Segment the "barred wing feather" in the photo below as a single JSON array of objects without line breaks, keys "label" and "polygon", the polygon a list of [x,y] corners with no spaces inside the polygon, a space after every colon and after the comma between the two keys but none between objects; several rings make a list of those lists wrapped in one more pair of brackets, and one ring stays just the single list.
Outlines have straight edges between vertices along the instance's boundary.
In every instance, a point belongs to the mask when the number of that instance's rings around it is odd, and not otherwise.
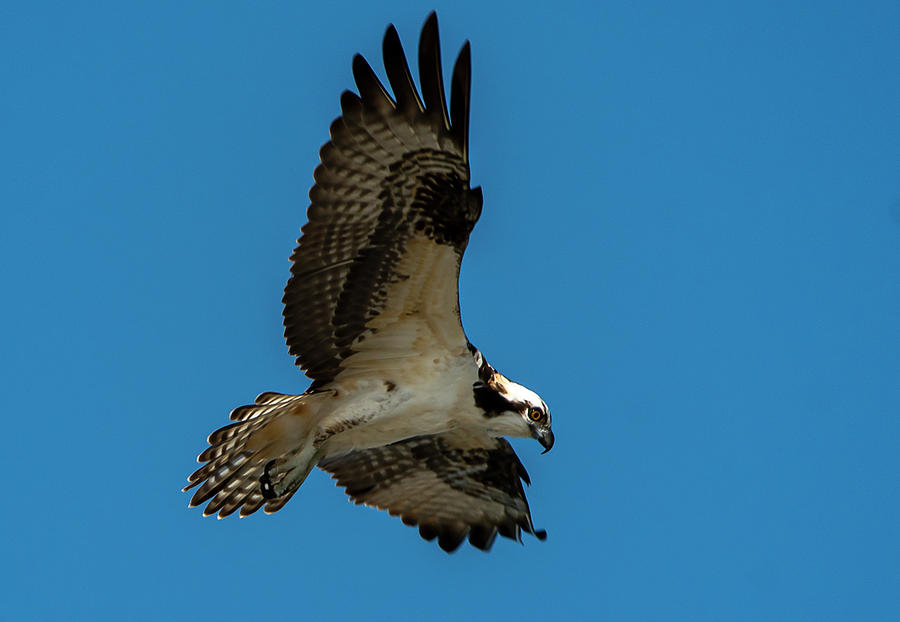
[{"label": "barred wing feather", "polygon": [[[341,371],[341,364],[373,330],[371,322],[385,311],[394,286],[411,276],[402,265],[417,265],[452,248],[457,276],[462,255],[481,210],[481,189],[470,190],[467,153],[470,73],[470,54],[467,42],[458,57],[452,77],[450,114],[445,101],[436,15],[432,13],[424,26],[418,49],[422,96],[417,93],[395,27],[388,27],[383,47],[386,72],[394,95],[392,99],[362,55],[354,58],[353,71],[359,94],[345,92],[341,98],[342,115],[330,125],[331,140],[322,147],[306,223],[292,257],[292,273],[283,298],[285,337],[291,353],[313,381],[313,389],[331,381]],[[403,296],[437,297],[456,302],[451,307],[428,311],[446,316],[437,319],[457,325],[461,343],[464,338],[459,321],[457,279],[420,283],[415,291],[403,290]],[[412,251],[422,257],[407,258]]]},{"label": "barred wing feather", "polygon": [[436,539],[445,551],[454,551],[468,535],[471,544],[483,550],[489,550],[497,534],[520,541],[522,530],[544,540],[547,532],[534,529],[522,482],[530,483],[527,472],[508,442],[501,438],[480,437],[459,431],[436,435],[416,437],[386,446],[353,451],[345,455],[326,459],[318,465],[329,472],[354,502],[386,510],[393,516],[400,516],[405,524],[419,527],[420,535],[427,540]]}]

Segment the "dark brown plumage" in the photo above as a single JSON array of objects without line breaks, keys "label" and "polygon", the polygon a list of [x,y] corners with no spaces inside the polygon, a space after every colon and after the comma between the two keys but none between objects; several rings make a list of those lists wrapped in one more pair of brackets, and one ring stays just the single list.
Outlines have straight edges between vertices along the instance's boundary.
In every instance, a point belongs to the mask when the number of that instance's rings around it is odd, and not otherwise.
[{"label": "dark brown plumage", "polygon": [[[467,154],[470,71],[469,44],[464,45],[454,69],[451,98],[453,117],[448,117],[441,69],[437,18],[432,12],[423,28],[419,49],[420,73],[424,103],[417,93],[395,28],[389,26],[383,44],[387,77],[395,94],[392,99],[362,55],[354,56],[353,73],[360,95],[345,91],[341,98],[342,116],[331,124],[331,140],[320,149],[321,164],[315,171],[307,222],[292,257],[292,274],[283,297],[285,336],[291,353],[317,387],[331,381],[340,370],[340,362],[348,356],[355,341],[366,338],[366,322],[381,311],[389,284],[406,277],[393,269],[411,235],[423,233],[440,244],[449,244],[457,248],[460,259],[481,210],[481,189],[470,190]],[[456,282],[444,286],[456,288]]]},{"label": "dark brown plumage", "polygon": [[484,551],[490,548],[497,534],[518,540],[522,531],[544,538],[546,532],[534,529],[522,482],[530,483],[527,472],[506,439],[484,439],[460,433],[447,434],[417,437],[382,447],[360,450],[322,461],[319,466],[329,472],[354,502],[387,510],[391,515],[400,516],[405,524],[419,527],[420,534],[427,540],[437,539],[442,549],[453,552],[468,535],[470,543]]}]

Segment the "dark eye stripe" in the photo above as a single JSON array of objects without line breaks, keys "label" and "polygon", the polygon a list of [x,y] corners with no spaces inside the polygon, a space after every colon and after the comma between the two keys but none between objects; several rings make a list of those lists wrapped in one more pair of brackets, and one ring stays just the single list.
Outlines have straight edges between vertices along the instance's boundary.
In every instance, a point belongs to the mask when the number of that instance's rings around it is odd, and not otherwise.
[{"label": "dark eye stripe", "polygon": [[476,405],[485,411],[485,415],[489,417],[495,416],[507,411],[514,411],[518,409],[514,403],[507,399],[501,394],[491,388],[482,382],[476,382],[473,386],[474,399]]}]

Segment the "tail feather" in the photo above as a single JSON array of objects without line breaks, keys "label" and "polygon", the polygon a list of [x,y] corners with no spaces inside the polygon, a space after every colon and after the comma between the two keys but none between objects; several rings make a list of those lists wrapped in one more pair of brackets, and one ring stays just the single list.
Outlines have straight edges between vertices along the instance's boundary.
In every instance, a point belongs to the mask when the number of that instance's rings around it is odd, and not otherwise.
[{"label": "tail feather", "polygon": [[241,506],[239,516],[241,517],[245,517],[257,511],[266,501],[265,497],[257,490],[249,495],[244,501],[243,505]]},{"label": "tail feather", "polygon": [[211,445],[198,456],[198,462],[214,462],[222,457],[232,453],[236,448],[246,442],[247,437],[253,434],[269,423],[270,419],[264,416],[257,416],[250,420],[224,426],[209,435],[208,441]]},{"label": "tail feather", "polygon": [[[265,392],[258,395],[254,400],[254,404],[241,406],[232,410],[230,414],[230,419],[234,421],[242,421],[263,416],[283,405],[300,401],[307,396],[303,395],[294,395],[271,392]],[[270,408],[260,408],[265,406]]]},{"label": "tail feather", "polygon": [[268,499],[264,497],[260,488],[260,480],[269,461],[294,453],[305,443],[312,426],[309,409],[305,408],[305,396],[264,393],[256,398],[256,404],[238,407],[232,411],[231,418],[236,421],[213,432],[208,439],[210,446],[199,455],[198,462],[206,462],[189,476],[184,492],[199,485],[190,502],[191,508],[208,502],[203,514],[207,516],[218,513],[219,518],[223,518],[240,509],[240,516],[248,516],[263,507],[268,514],[277,511],[293,496],[295,490],[285,491],[282,495]]},{"label": "tail feather", "polygon": [[[245,500],[259,487],[258,481],[263,469],[259,464],[248,464],[236,471],[232,477],[226,482],[222,482],[206,493],[204,500],[211,499],[202,513],[207,516],[219,513],[220,519],[230,514],[243,504]],[[198,490],[198,494],[202,491]]]},{"label": "tail feather", "polygon": [[290,490],[279,497],[267,500],[268,501],[263,509],[264,513],[269,514],[273,514],[282,508],[291,498],[299,488],[294,489]]},{"label": "tail feather", "polygon": [[254,401],[256,405],[265,405],[282,404],[295,401],[305,396],[301,396],[290,394],[285,394],[274,392],[263,392],[256,397]]},{"label": "tail feather", "polygon": [[[191,501],[191,505],[199,505],[214,497],[213,503],[220,503],[235,490],[239,490],[248,485],[254,485],[259,481],[257,472],[262,473],[262,466],[256,461],[252,459],[255,454],[248,452],[237,456],[234,460],[208,477],[196,491]],[[256,475],[256,479],[251,479]]]}]

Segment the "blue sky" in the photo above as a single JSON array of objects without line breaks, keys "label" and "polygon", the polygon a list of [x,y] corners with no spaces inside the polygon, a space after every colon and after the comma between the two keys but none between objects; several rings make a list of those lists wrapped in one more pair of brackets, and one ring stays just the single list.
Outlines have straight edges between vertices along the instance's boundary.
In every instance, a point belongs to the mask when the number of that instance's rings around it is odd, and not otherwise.
[{"label": "blue sky", "polygon": [[[895,620],[900,618],[900,457],[900,40],[897,2],[596,3],[555,2],[533,10],[519,3],[177,3],[11,4],[0,7],[0,249],[6,303],[0,309],[7,486],[2,569],[5,614],[12,619],[266,619],[270,618],[716,620]],[[484,187],[485,209],[464,261],[461,290],[464,323],[470,338],[502,372],[540,392],[553,411],[557,445],[546,457],[532,440],[514,443],[533,478],[529,496],[536,524],[550,531],[546,543],[498,541],[489,556],[468,547],[450,557],[387,514],[354,506],[318,471],[278,515],[204,520],[180,490],[208,433],[227,422],[227,412],[265,390],[301,392],[306,385],[283,345],[280,300],[318,154],[359,50],[381,71],[381,34],[393,21],[409,51],[430,8],[438,9],[446,67],[467,37],[473,50],[472,181]]]}]

